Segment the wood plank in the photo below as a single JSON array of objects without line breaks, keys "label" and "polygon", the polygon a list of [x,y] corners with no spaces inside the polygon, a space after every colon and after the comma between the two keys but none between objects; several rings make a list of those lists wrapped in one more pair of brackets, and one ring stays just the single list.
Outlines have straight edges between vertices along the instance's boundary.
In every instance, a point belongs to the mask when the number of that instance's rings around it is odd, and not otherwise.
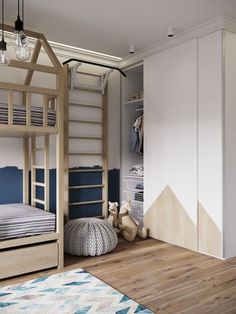
[{"label": "wood plank", "polygon": [[71,156],[103,156],[103,154],[98,152],[69,152],[68,155]]},{"label": "wood plank", "polygon": [[72,202],[68,204],[71,206],[75,206],[84,205],[95,204],[102,203],[105,201],[103,200],[95,200],[93,201],[76,202]]},{"label": "wood plank", "polygon": [[45,187],[45,183],[37,182],[32,182],[32,186],[33,185],[41,187]]},{"label": "wood plank", "polygon": [[[36,64],[37,62],[41,47],[41,43],[40,40],[37,40],[35,44],[35,45],[31,59],[31,64]],[[33,69],[29,69],[26,75],[25,82],[24,84],[26,85],[30,85],[32,79],[33,73]]]},{"label": "wood plank", "polygon": [[36,188],[32,183],[36,181],[36,168],[37,170],[36,163],[36,155],[35,151],[36,147],[36,138],[37,137],[33,136],[31,137],[31,204],[32,206],[36,206],[36,204],[34,200],[36,197]]},{"label": "wood plank", "polygon": [[102,172],[105,170],[103,169],[69,169],[70,174],[71,173],[76,172]]},{"label": "wood plank", "polygon": [[103,188],[104,186],[104,184],[93,185],[89,184],[91,185],[81,185],[73,186],[69,186],[69,189],[82,189],[97,188]]},{"label": "wood plank", "polygon": [[[236,258],[224,261],[207,256],[156,240],[149,238],[146,240],[136,240],[131,243],[119,238],[119,243],[115,250],[108,254],[96,257],[81,257],[66,255],[65,262],[65,271],[81,267],[95,276],[147,307],[155,313],[175,314],[183,313],[187,314],[212,313],[216,314],[231,313],[236,313]],[[1,281],[0,286],[4,286],[59,272],[55,270],[33,274]]]},{"label": "wood plank", "polygon": [[[46,244],[40,244],[36,246],[30,246],[8,250],[1,252],[0,278],[0,279],[4,278],[18,275],[22,274],[26,272],[31,272],[36,271],[40,269],[44,269],[53,267],[57,266],[58,261],[57,254],[57,243],[48,243]],[[17,262],[17,268],[16,265],[16,260]]]},{"label": "wood plank", "polygon": [[13,124],[13,93],[10,89],[10,91],[8,91],[8,124],[11,125]]},{"label": "wood plank", "polygon": [[40,72],[42,72],[52,74],[56,74],[58,73],[58,69],[54,67],[50,66],[48,66],[40,64],[35,64],[30,62],[26,62],[17,60],[11,59],[9,66],[12,67],[24,69]]},{"label": "wood plank", "polygon": [[93,124],[102,124],[102,121],[85,120],[73,119],[69,119],[69,122],[74,123],[78,123]]},{"label": "wood plank", "polygon": [[28,138],[24,138],[23,141],[24,163],[23,174],[23,201],[25,204],[29,204],[29,174],[30,166],[29,149],[29,140]]},{"label": "wood plank", "polygon": [[29,92],[39,94],[53,95],[56,96],[58,95],[58,91],[55,89],[44,88],[40,87],[23,85],[11,83],[5,82],[0,82],[0,89],[16,91],[25,92]]},{"label": "wood plank", "polygon": [[[32,198],[32,200],[35,204],[36,203],[44,205],[47,203],[45,201],[37,198]],[[34,204],[34,206],[35,206],[35,205]]]},{"label": "wood plank", "polygon": [[96,77],[100,78],[102,76],[97,74],[87,72],[77,71],[76,73],[83,75]]},{"label": "wood plank", "polygon": [[91,108],[98,109],[102,110],[102,106],[92,104],[78,103],[69,103],[70,106],[81,107]]},{"label": "wood plank", "polygon": [[50,170],[50,148],[49,139],[49,135],[45,135],[44,138],[44,167],[45,165],[44,179],[45,187],[44,192],[44,196],[45,204],[44,209],[47,211],[49,211],[50,207]]},{"label": "wood plank", "polygon": [[21,238],[0,241],[0,249],[5,249],[20,246],[34,244],[56,240],[58,239],[58,234],[56,233],[52,233],[50,234],[40,235],[32,236]]},{"label": "wood plank", "polygon": [[0,124],[0,136],[3,137],[14,137],[25,138],[33,136],[31,135],[36,135],[41,136],[47,133],[48,134],[57,134],[59,131],[59,129],[55,127],[46,127],[32,126],[12,125],[11,126],[4,124]]},{"label": "wood plank", "polygon": [[[28,30],[24,28],[24,32],[27,36],[32,37],[37,39],[42,37],[42,33],[37,32],[29,30]],[[15,26],[14,28],[12,25],[9,25],[5,24],[4,27],[5,31],[12,32],[12,34],[15,30]]]},{"label": "wood plank", "polygon": [[102,175],[102,181],[104,185],[104,189],[102,191],[102,198],[104,201],[102,211],[102,215],[107,218],[108,212],[108,92],[107,85],[104,92],[104,93],[102,97],[102,107],[103,105],[102,118],[103,123],[102,130],[102,139],[103,137],[102,146],[102,151],[103,167],[104,171]]},{"label": "wood plank", "polygon": [[64,84],[64,170],[65,168],[64,175],[64,187],[65,185],[64,194],[64,216],[65,222],[66,224],[69,219],[69,192],[68,188],[69,184],[69,158],[68,154],[69,150],[69,137],[68,139],[69,133],[69,111],[68,96],[69,98],[68,91],[68,76],[69,68],[68,64],[63,66]]},{"label": "wood plank", "polygon": [[62,66],[48,42],[46,38],[42,33],[41,36],[41,43],[47,54],[55,68],[62,70]]},{"label": "wood plank", "polygon": [[85,136],[82,136],[70,135],[69,138],[70,139],[86,140],[103,140],[103,138],[101,137]]}]

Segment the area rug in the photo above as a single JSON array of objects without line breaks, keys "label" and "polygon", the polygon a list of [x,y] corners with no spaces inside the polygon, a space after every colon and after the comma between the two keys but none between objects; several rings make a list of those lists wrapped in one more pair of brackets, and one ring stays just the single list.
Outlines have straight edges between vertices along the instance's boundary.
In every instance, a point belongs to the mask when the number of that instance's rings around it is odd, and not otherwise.
[{"label": "area rug", "polygon": [[9,313],[14,314],[22,313],[27,314],[31,313],[38,314],[42,313],[47,314],[93,314],[98,313],[103,314],[107,313],[112,314],[129,314],[133,313],[144,314],[154,313],[136,302],[82,269],[78,269],[61,273],[28,281],[24,283],[0,288],[0,312],[5,314]]}]

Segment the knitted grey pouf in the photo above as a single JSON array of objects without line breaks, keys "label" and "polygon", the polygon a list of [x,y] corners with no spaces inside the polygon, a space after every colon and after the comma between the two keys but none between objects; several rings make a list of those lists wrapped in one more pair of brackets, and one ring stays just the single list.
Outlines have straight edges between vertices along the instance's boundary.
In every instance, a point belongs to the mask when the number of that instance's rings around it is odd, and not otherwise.
[{"label": "knitted grey pouf", "polygon": [[116,247],[118,240],[116,232],[114,228],[110,224],[105,221],[101,219],[95,218],[79,218],[81,219],[70,220],[65,226],[65,252],[68,254],[82,256],[95,256],[105,254],[109,252]]}]

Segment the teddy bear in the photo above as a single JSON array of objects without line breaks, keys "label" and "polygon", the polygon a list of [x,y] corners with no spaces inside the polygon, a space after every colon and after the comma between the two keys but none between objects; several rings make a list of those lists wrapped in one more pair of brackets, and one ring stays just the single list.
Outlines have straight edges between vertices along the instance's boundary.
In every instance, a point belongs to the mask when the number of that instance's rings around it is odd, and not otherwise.
[{"label": "teddy bear", "polygon": [[123,201],[120,210],[118,217],[118,227],[121,231],[122,236],[128,241],[133,241],[137,235],[141,238],[144,239],[147,237],[148,233],[147,229],[143,227],[144,228],[140,228],[139,225],[140,225],[138,221],[134,218],[129,215],[131,211],[131,202],[130,200],[128,201]]},{"label": "teddy bear", "polygon": [[110,202],[109,200],[109,205],[108,212],[109,212],[108,216],[106,220],[112,227],[114,227],[117,233],[119,232],[118,227],[118,203],[116,202]]}]

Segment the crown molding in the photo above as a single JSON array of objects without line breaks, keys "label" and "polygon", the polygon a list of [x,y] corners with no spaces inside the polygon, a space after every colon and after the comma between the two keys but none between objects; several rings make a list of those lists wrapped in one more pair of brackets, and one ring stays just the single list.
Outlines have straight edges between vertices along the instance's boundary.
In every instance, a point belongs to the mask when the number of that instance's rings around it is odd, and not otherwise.
[{"label": "crown molding", "polygon": [[[57,57],[65,59],[74,58],[82,59],[82,60],[94,62],[110,66],[118,67],[121,60],[121,58],[114,56],[108,55],[101,53],[87,50],[80,48],[75,47],[66,45],[59,43],[48,41],[50,45]],[[33,48],[37,39],[30,37],[28,37],[29,43],[30,48],[34,49]],[[11,34],[13,34],[9,32],[5,32],[5,36],[7,43],[8,41],[8,46],[11,46],[10,39],[11,41]],[[42,46],[41,51],[41,53],[46,53]]]},{"label": "crown molding", "polygon": [[201,24],[188,30],[178,34],[175,37],[166,39],[161,41],[160,42],[150,46],[138,51],[134,54],[132,56],[128,56],[122,59],[119,63],[120,69],[124,69],[130,66],[130,65],[138,63],[142,61],[146,58],[159,52],[170,48],[182,43],[186,42],[190,40],[199,38],[220,30],[225,30],[230,31],[236,33],[236,19],[230,16],[226,15],[221,15],[221,16]]}]

